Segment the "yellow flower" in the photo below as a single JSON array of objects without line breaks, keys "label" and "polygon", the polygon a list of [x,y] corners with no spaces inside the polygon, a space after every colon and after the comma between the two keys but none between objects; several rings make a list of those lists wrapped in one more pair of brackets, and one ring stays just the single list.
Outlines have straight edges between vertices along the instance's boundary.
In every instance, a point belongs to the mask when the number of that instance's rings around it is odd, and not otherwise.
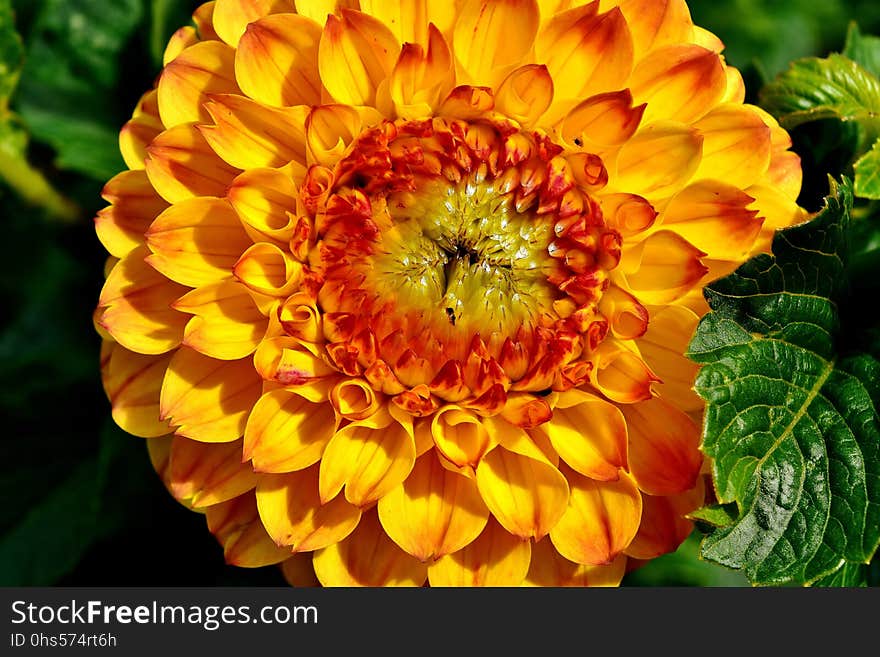
[{"label": "yellow flower", "polygon": [[692,528],[683,515],[705,501],[699,446],[700,401],[690,389],[696,369],[682,354],[704,307],[700,287],[768,246],[774,229],[799,222],[800,163],[785,132],[763,111],[745,104],[742,77],[723,60],[719,39],[692,23],[684,0],[465,0],[451,1],[218,0],[203,4],[168,44],[163,71],[119,135],[128,169],[108,182],[95,229],[112,258],[95,317],[104,342],[103,377],[116,422],[131,434],[147,437],[153,463],[175,498],[203,513],[231,563],[251,568],[280,562],[290,583],[336,585],[617,585],[627,568],[676,548]]}]

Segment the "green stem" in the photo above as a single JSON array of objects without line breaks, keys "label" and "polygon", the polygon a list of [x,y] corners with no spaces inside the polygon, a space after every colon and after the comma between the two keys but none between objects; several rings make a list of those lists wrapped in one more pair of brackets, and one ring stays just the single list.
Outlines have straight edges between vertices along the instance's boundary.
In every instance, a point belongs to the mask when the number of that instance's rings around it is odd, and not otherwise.
[{"label": "green stem", "polygon": [[11,155],[0,148],[0,178],[25,201],[30,204],[44,208],[51,217],[64,221],[73,221],[79,216],[81,212],[79,207],[56,190],[42,174],[21,157]]}]

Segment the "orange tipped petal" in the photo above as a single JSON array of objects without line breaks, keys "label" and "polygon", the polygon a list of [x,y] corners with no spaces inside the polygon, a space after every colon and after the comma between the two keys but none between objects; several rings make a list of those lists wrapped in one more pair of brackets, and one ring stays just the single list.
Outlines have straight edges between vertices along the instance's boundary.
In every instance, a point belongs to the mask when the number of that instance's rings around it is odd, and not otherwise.
[{"label": "orange tipped petal", "polygon": [[667,306],[653,314],[647,332],[636,343],[646,363],[663,382],[659,387],[661,396],[685,412],[701,410],[703,402],[692,389],[699,366],[684,356],[699,319],[698,315],[685,306]]},{"label": "orange tipped petal", "polygon": [[164,126],[159,116],[157,92],[154,88],[142,96],[131,118],[122,128],[119,135],[119,147],[124,160],[129,169],[136,170],[143,169],[149,143],[160,133],[164,130]]},{"label": "orange tipped petal", "polygon": [[759,114],[747,106],[736,104],[725,104],[715,108],[693,126],[699,130],[704,139],[701,164],[695,175],[697,179],[702,177],[722,180],[733,187],[745,188],[757,181],[767,170],[771,156],[771,130]]},{"label": "orange tipped petal", "polygon": [[531,555],[531,545],[529,541],[510,534],[491,517],[485,528],[476,540],[457,552],[446,555],[428,566],[428,576],[431,586],[438,587],[464,586],[469,587],[507,587],[520,585],[528,572]]},{"label": "orange tipped petal", "polygon": [[235,80],[234,67],[235,50],[220,41],[202,41],[194,44],[185,49],[171,62],[164,68],[158,83],[158,108],[162,121],[167,129],[184,123],[209,121],[209,116],[204,106],[209,94],[241,93]]},{"label": "orange tipped petal", "polygon": [[99,239],[109,253],[120,258],[144,243],[145,239],[144,235],[155,217],[167,207],[168,203],[156,194],[145,173],[141,170],[123,172],[113,177],[103,188],[102,197],[112,205],[99,211],[95,219],[95,228]]},{"label": "orange tipped petal", "polygon": [[685,0],[613,0],[610,4],[619,6],[626,19],[632,34],[636,54],[639,59],[648,51],[670,44],[688,42],[693,33],[693,26],[688,8]]},{"label": "orange tipped petal", "polygon": [[699,450],[700,438],[700,429],[689,416],[663,399],[658,398],[622,407],[626,419],[630,437],[630,468],[641,490],[653,495],[669,495],[686,491],[694,486],[702,464],[702,456]]},{"label": "orange tipped petal", "polygon": [[242,436],[248,415],[260,395],[261,380],[254,371],[251,360],[223,361],[206,357],[187,347],[182,347],[174,354],[163,382],[160,400],[161,417],[168,420],[176,429],[176,433],[203,442],[231,442]]},{"label": "orange tipped petal", "polygon": [[349,503],[340,495],[325,504],[321,503],[318,491],[318,465],[289,474],[264,475],[260,477],[256,492],[257,504],[261,520],[268,533],[279,546],[285,546],[296,552],[308,552],[326,547],[342,540],[354,530],[361,517],[361,510]]},{"label": "orange tipped petal", "polygon": [[185,26],[178,29],[171,35],[163,53],[163,67],[168,65],[172,61],[188,47],[200,41],[197,31],[193,26]]},{"label": "orange tipped petal", "polygon": [[693,490],[678,495],[657,497],[643,494],[642,498],[643,508],[642,518],[638,533],[625,551],[627,555],[637,559],[651,559],[675,551],[693,530],[693,523],[684,516],[705,504],[705,488],[701,478]]},{"label": "orange tipped petal", "polygon": [[267,534],[259,518],[254,493],[250,492],[226,502],[208,507],[205,512],[208,527],[223,547],[225,559],[228,564],[248,568],[254,568],[279,563],[290,556],[289,551],[278,547]]},{"label": "orange tipped petal", "polygon": [[181,124],[157,136],[147,148],[145,167],[149,180],[160,196],[170,203],[175,203],[192,197],[205,196],[224,196],[231,182],[240,171],[230,166],[216,155],[198,129],[192,124]]},{"label": "orange tipped petal", "polygon": [[642,509],[641,495],[633,478],[625,471],[621,470],[617,481],[599,482],[569,471],[568,476],[571,492],[569,503],[564,515],[550,532],[551,541],[561,555],[573,562],[588,565],[609,565],[630,543],[638,530]]},{"label": "orange tipped petal", "polygon": [[322,585],[329,587],[344,586],[348,587],[409,586],[421,586],[427,578],[427,566],[400,549],[384,532],[375,511],[365,512],[354,532],[345,539],[315,552],[313,561],[316,574]]},{"label": "orange tipped petal", "polygon": [[336,432],[329,442],[321,459],[320,480],[321,500],[329,500],[336,496],[344,485],[346,499],[357,506],[366,507],[378,500],[406,479],[415,464],[415,446],[411,426],[407,428],[389,416],[386,420],[377,424],[366,421],[354,422]]},{"label": "orange tipped petal", "polygon": [[168,423],[159,420],[159,395],[163,378],[171,355],[149,356],[132,352],[113,342],[104,341],[102,357],[102,376],[104,389],[112,406],[112,417],[121,428],[129,433],[143,437],[154,437],[171,433]]},{"label": "orange tipped petal", "polygon": [[595,352],[595,369],[593,375],[593,385],[603,394],[615,403],[628,404],[651,398],[652,394],[651,386],[657,381],[657,377],[638,354],[624,347],[622,343],[606,339]]},{"label": "orange tipped petal", "polygon": [[215,30],[218,36],[231,47],[236,48],[249,23],[253,22],[270,14],[295,11],[292,0],[216,0],[212,21]]},{"label": "orange tipped petal", "polygon": [[444,468],[433,453],[429,452],[419,458],[406,480],[379,500],[378,509],[379,517],[386,532],[405,551],[423,562],[460,550],[477,538],[485,526],[489,512],[482,500],[475,484],[471,479]]},{"label": "orange tipped petal", "polygon": [[553,98],[553,82],[546,67],[532,64],[517,68],[508,75],[500,85],[496,94],[496,106],[499,111],[516,120],[525,127],[529,127],[536,123],[544,112],[549,108]]},{"label": "orange tipped petal", "polygon": [[625,276],[627,284],[641,302],[652,304],[668,303],[679,298],[696,285],[708,270],[701,260],[705,254],[676,233],[669,230],[663,230],[654,234],[628,251],[624,250],[624,257],[621,267],[635,270]]},{"label": "orange tipped petal", "polygon": [[632,339],[640,337],[648,330],[649,322],[649,314],[643,305],[633,296],[617,286],[612,285],[603,293],[599,306],[601,312],[608,321],[610,329],[615,336],[622,339]]},{"label": "orange tipped petal", "polygon": [[316,463],[336,430],[337,423],[332,410],[327,403],[313,403],[302,396],[284,389],[277,389],[263,394],[250,413],[244,432],[244,458],[252,460],[254,470],[259,472],[280,473],[302,470]]},{"label": "orange tipped petal", "polygon": [[625,573],[627,558],[621,554],[608,565],[586,565],[573,562],[559,554],[550,540],[543,540],[533,544],[530,567],[524,584],[530,586],[553,587],[580,587],[584,586],[603,587],[618,586]]},{"label": "orange tipped petal", "polygon": [[620,145],[629,140],[638,128],[645,109],[644,104],[633,107],[632,96],[628,88],[623,90],[600,94],[588,98],[571,109],[562,121],[561,132],[563,139],[571,145],[577,146],[577,139],[583,144],[593,143],[603,147]]},{"label": "orange tipped petal", "polygon": [[132,251],[112,268],[102,289],[98,304],[103,310],[99,321],[102,327],[121,345],[135,352],[147,354],[158,354],[167,352],[179,345],[188,316],[173,309],[171,304],[186,291],[184,287],[166,279],[144,261],[148,251],[142,247]]},{"label": "orange tipped petal", "polygon": [[237,215],[228,202],[219,198],[202,197],[185,200],[175,204],[158,216],[147,232],[147,244],[153,253],[146,259],[152,266],[173,281],[194,287],[220,282],[231,279],[233,267],[242,253],[251,243]]},{"label": "orange tipped petal", "polygon": [[180,436],[175,436],[172,441],[169,459],[169,483],[172,494],[178,499],[195,508],[214,505],[231,499],[253,489],[257,483],[257,478],[249,464],[242,464],[242,441],[236,441],[224,444],[208,444],[191,440]]},{"label": "orange tipped petal", "polygon": [[294,232],[297,220],[291,213],[296,208],[297,188],[291,177],[283,170],[264,168],[255,168],[244,172],[235,179],[228,191],[227,198],[238,214],[249,236],[255,241],[270,241],[282,246],[288,243]]},{"label": "orange tipped petal", "polygon": [[177,310],[194,315],[187,324],[182,342],[205,355],[223,360],[237,360],[253,353],[267,330],[268,319],[261,314],[253,299],[244,286],[234,281],[225,281],[201,287],[184,295],[172,305]]}]

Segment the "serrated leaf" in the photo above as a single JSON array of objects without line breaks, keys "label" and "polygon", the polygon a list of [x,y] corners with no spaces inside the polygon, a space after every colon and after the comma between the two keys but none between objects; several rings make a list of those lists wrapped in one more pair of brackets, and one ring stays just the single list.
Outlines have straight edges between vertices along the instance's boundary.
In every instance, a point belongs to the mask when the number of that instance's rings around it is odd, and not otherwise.
[{"label": "serrated leaf", "polygon": [[857,22],[851,22],[847,32],[845,47],[842,54],[856,62],[873,75],[880,77],[880,37],[861,34]]},{"label": "serrated leaf", "polygon": [[796,60],[790,68],[761,90],[760,97],[762,106],[779,119],[784,128],[792,128],[807,122],[825,119],[834,119],[845,122],[857,122],[862,132],[858,153],[873,145],[880,133],[880,80],[857,63],[843,55],[835,53],[823,59],[813,57]]},{"label": "serrated leaf", "polygon": [[880,139],[873,146],[871,150],[857,160],[854,166],[855,175],[854,186],[854,192],[856,196],[869,199],[876,200],[880,199]]},{"label": "serrated leaf", "polygon": [[832,195],[827,198],[825,210],[808,223],[778,232],[773,242],[773,253],[752,258],[731,275],[708,286],[704,293],[712,310],[700,322],[689,348],[689,357],[703,365],[694,386],[706,403],[702,448],[712,459],[715,489],[720,504],[737,503],[741,513],[733,525],[712,532],[702,543],[702,557],[742,571],[757,585],[816,582],[849,564],[868,563],[880,543],[880,420],[877,415],[880,362],[867,353],[843,355],[837,299],[844,291],[848,228],[852,202],[851,184],[846,180],[839,185],[831,181]]}]

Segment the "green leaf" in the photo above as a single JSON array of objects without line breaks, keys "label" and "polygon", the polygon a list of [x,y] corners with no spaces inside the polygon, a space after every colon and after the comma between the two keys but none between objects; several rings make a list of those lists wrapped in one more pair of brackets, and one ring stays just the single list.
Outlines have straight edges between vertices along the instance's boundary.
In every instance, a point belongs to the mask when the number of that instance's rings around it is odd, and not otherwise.
[{"label": "green leaf", "polygon": [[806,58],[795,61],[790,68],[761,90],[760,97],[762,106],[779,119],[784,128],[792,128],[807,122],[825,119],[834,119],[844,122],[856,122],[862,131],[858,153],[862,152],[871,146],[880,134],[880,80],[851,59],[839,54],[832,54],[827,58]]},{"label": "green leaf", "polygon": [[812,584],[813,587],[866,587],[868,578],[868,566],[864,564],[853,564],[847,563],[838,570],[831,574],[819,579]]},{"label": "green leaf", "polygon": [[688,514],[688,518],[692,520],[705,523],[715,527],[725,527],[733,523],[738,518],[738,510],[735,504],[715,504],[698,509]]},{"label": "green leaf", "polygon": [[876,76],[880,77],[880,38],[861,34],[857,23],[853,20],[848,27],[845,46],[842,54],[859,64],[866,70]]},{"label": "green leaf", "polygon": [[0,113],[5,112],[8,99],[17,85],[23,61],[23,48],[21,40],[15,28],[10,0],[0,0]]},{"label": "green leaf", "polygon": [[778,232],[773,242],[773,253],[752,258],[731,275],[708,286],[704,293],[712,311],[702,319],[689,346],[689,357],[703,365],[694,386],[706,403],[702,449],[711,458],[716,494],[721,504],[736,503],[740,511],[735,523],[712,532],[702,543],[702,557],[742,571],[757,585],[818,582],[848,564],[869,563],[880,541],[880,363],[869,353],[843,353],[850,336],[841,334],[838,302],[845,290],[847,240],[852,198],[851,185],[846,179],[839,185],[832,181],[825,209],[810,222]]},{"label": "green leaf", "polygon": [[854,192],[856,196],[876,200],[880,200],[880,140],[878,140],[870,151],[857,160],[854,166],[855,175],[854,186]]}]

